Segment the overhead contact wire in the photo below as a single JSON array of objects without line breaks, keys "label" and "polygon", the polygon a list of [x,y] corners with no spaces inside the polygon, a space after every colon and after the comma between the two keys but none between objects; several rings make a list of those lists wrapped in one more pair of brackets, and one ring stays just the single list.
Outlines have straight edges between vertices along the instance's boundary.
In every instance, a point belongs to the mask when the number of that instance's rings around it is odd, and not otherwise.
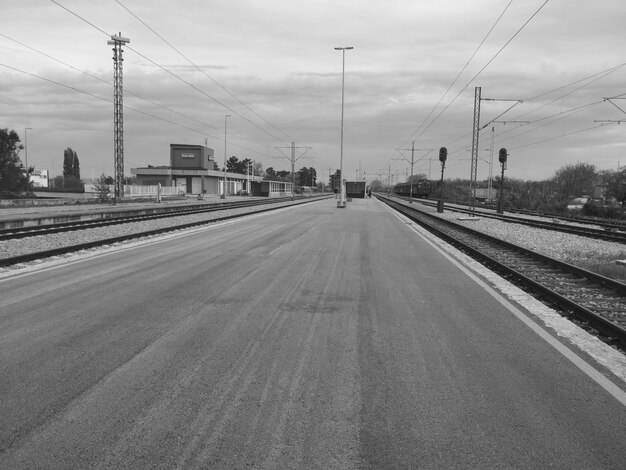
[{"label": "overhead contact wire", "polygon": [[484,44],[513,2],[513,0],[510,0],[499,16],[489,30],[473,53],[448,87],[434,107],[424,119],[413,133],[400,147],[404,147],[411,140],[437,108],[451,89],[457,82],[461,75],[466,70],[470,63]]},{"label": "overhead contact wire", "polygon": [[158,37],[173,50],[183,58],[197,70],[214,83],[243,106],[258,117],[260,119],[271,127],[291,140],[296,140],[288,134],[284,132],[267,120],[247,104],[211,76],[204,70],[198,66],[186,56],[177,48],[129,9],[119,0],[114,0],[131,15],[141,23],[154,34]]},{"label": "overhead contact wire", "polygon": [[[125,47],[151,63],[162,70],[168,73],[175,78],[176,78],[216,103],[233,113],[276,140],[281,142],[281,139],[256,124],[249,119],[227,105],[221,102],[168,69],[139,52],[135,49],[126,44]],[[59,6],[77,18],[101,32],[109,38],[110,34],[71,10],[61,4],[55,0],[49,0]]]}]

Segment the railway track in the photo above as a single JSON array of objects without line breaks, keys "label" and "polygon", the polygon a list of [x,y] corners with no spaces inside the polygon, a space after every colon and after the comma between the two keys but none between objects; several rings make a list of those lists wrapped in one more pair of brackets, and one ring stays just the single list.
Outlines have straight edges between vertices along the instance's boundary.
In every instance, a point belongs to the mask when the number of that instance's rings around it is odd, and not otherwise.
[{"label": "railway track", "polygon": [[385,197],[377,196],[384,202],[439,237],[468,254],[490,268],[531,293],[545,303],[556,306],[568,316],[574,316],[586,325],[599,332],[605,341],[626,348],[626,284],[602,276],[490,236],[416,208]]},{"label": "railway track", "polygon": [[[49,235],[53,236],[57,233],[69,233],[82,230],[87,232],[91,229],[94,234],[91,241],[80,243],[69,242],[55,248],[43,250],[32,250],[25,254],[0,258],[0,267],[4,268],[29,262],[93,248],[185,229],[264,212],[275,210],[286,207],[316,201],[321,198],[309,198],[292,201],[287,197],[286,199],[255,202],[247,201],[225,205],[221,204],[219,208],[204,208],[204,210],[183,210],[165,214],[154,214],[148,217],[141,216],[99,220],[100,224],[57,224],[45,227],[41,226],[44,230],[40,231],[35,230],[29,231],[27,237],[37,241],[37,237]],[[187,215],[194,221],[177,221],[164,226],[148,230],[136,222],[145,222],[151,220],[178,217],[185,219]],[[131,232],[120,236],[100,235],[96,233],[100,229],[119,224],[133,225]],[[8,237],[0,242],[23,242],[24,236],[20,235],[12,237]],[[220,210],[228,212],[224,215],[219,215]]]},{"label": "railway track", "polygon": [[586,217],[581,215],[571,215],[555,214],[539,213],[527,210],[519,209],[514,210],[508,210],[508,212],[522,215],[526,215],[550,218],[555,218],[567,222],[590,225],[596,225],[601,227],[605,230],[620,231],[626,231],[626,222],[622,220],[602,219],[590,217]]},{"label": "railway track", "polygon": [[[626,232],[619,230],[613,226],[600,229],[587,226],[574,225],[563,223],[558,219],[549,220],[508,215],[504,214],[498,214],[492,211],[476,209],[474,212],[481,217],[497,219],[512,223],[577,235],[585,237],[626,244]],[[444,210],[468,214],[470,209],[452,205],[446,205]],[[419,200],[419,203],[431,207],[436,207],[437,203],[429,200]]]},{"label": "railway track", "polygon": [[236,208],[257,206],[282,202],[290,200],[290,198],[274,198],[270,200],[263,199],[244,201],[238,201],[222,203],[214,203],[203,205],[183,206],[173,210],[129,215],[125,214],[113,217],[107,217],[103,214],[95,214],[86,220],[73,220],[52,224],[32,225],[0,229],[0,241],[17,239],[49,234],[67,232],[92,228],[102,227],[166,218],[236,209]]}]

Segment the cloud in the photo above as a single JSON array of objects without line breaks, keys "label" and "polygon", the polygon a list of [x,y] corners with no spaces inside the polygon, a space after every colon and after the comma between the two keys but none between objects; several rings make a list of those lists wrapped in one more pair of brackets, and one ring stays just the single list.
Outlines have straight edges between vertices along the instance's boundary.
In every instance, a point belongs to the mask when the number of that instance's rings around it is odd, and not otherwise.
[{"label": "cloud", "polygon": [[[551,0],[524,26],[545,1],[521,0],[512,3],[467,68],[454,80],[509,2],[505,0],[445,1],[393,0],[389,2],[310,0],[144,2],[125,0],[120,2],[184,55],[178,53],[119,5],[58,0],[73,14],[56,5],[27,0],[6,6],[4,37],[0,36],[1,63],[14,69],[0,66],[0,96],[6,108],[0,126],[17,129],[34,128],[29,134],[29,159],[42,166],[58,165],[68,145],[79,152],[83,172],[113,172],[113,70],[108,35],[120,32],[132,40],[124,52],[125,151],[127,172],[131,166],[168,163],[169,143],[206,143],[223,154],[224,114],[231,114],[228,124],[229,148],[243,158],[252,158],[279,169],[284,162],[276,148],[294,141],[315,157],[306,166],[337,167],[339,155],[342,56],[333,46],[355,46],[346,54],[345,85],[345,168],[350,175],[358,168],[373,176],[390,167],[403,178],[409,168],[396,149],[409,147],[414,139],[418,148],[448,147],[450,152],[449,177],[468,177],[475,87],[480,85],[484,97],[528,100],[503,115],[502,120],[526,120],[529,124],[495,123],[494,148],[510,148],[509,175],[523,179],[544,179],[569,162],[588,161],[603,169],[615,168],[624,151],[622,127],[615,125],[602,126],[593,120],[619,120],[625,114],[601,98],[625,93],[623,67],[603,77],[593,76],[623,62],[623,25],[626,3],[614,0],[593,3]],[[485,124],[508,108],[512,102],[486,101],[481,104],[481,122]],[[436,154],[420,163],[420,171],[438,174]],[[491,147],[491,130],[489,126],[480,134],[480,149]],[[488,171],[484,162],[479,165],[479,176]],[[482,151],[481,159],[489,159],[489,151]],[[470,81],[491,60],[475,81]],[[72,65],[74,70],[52,59]],[[86,70],[93,78],[75,70]]]}]

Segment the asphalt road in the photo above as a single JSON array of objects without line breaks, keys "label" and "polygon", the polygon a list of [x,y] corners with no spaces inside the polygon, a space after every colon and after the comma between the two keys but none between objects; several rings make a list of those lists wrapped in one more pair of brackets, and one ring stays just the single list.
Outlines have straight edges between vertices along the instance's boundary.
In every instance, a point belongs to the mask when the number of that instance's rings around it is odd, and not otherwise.
[{"label": "asphalt road", "polygon": [[0,469],[55,468],[296,468],[345,469],[416,468],[581,469],[624,468],[626,453],[626,409],[434,249],[373,200],[358,200],[339,210],[332,199],[212,228],[185,236],[0,281]]}]

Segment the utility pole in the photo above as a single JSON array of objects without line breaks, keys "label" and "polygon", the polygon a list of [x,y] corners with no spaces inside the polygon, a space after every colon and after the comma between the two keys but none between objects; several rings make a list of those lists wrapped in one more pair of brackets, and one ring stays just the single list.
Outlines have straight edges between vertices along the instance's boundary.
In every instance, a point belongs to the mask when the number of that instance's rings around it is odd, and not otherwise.
[{"label": "utility pole", "polygon": [[478,155],[479,128],[480,116],[481,87],[475,87],[474,113],[473,122],[472,147],[470,179],[470,197],[469,212],[472,218],[475,214],[476,178],[477,177]]},{"label": "utility pole", "polygon": [[252,166],[252,162],[249,162],[248,167],[246,170],[247,182],[247,192],[249,197],[251,192],[250,181],[251,183],[250,177],[253,169]]},{"label": "utility pole", "polygon": [[25,143],[25,148],[24,146],[25,152],[25,165],[28,175],[28,155],[27,136],[27,131],[29,130],[33,130],[33,128],[29,127],[25,127],[24,133]]},{"label": "utility pole", "polygon": [[[513,99],[499,99],[481,98],[481,87],[475,87],[474,116],[473,123],[472,146],[472,153],[470,177],[470,197],[469,212],[472,217],[475,215],[475,208],[477,177],[479,132],[514,107],[524,101]],[[515,103],[486,124],[481,128],[480,125],[480,101],[514,101]]]},{"label": "utility pole", "polygon": [[[492,197],[493,165],[493,160],[495,148],[495,126],[492,126],[491,133],[491,146],[490,151],[489,172],[488,195],[488,202],[490,205],[492,201]],[[504,121],[499,121],[493,120],[492,123],[498,123],[505,124],[512,123],[527,124],[531,121],[520,121],[516,120]]]},{"label": "utility pole", "polygon": [[123,199],[124,195],[124,156],[123,133],[123,60],[122,55],[123,51],[122,46],[130,42],[130,39],[121,36],[121,31],[118,36],[112,35],[110,40],[106,44],[113,45],[114,79],[114,204],[119,199]]},{"label": "utility pole", "polygon": [[431,180],[432,161],[432,156],[429,156],[429,166],[428,175],[428,179]]},{"label": "utility pole", "polygon": [[29,188],[30,176],[28,166],[28,155],[27,134],[27,130],[32,130],[34,129],[30,127],[26,127],[24,131],[24,135],[25,143],[24,148],[25,152],[25,156],[26,178],[26,193],[28,193]]},{"label": "utility pole", "polygon": [[227,191],[227,118],[232,116],[227,113],[224,117],[224,173],[224,177],[223,190],[220,198],[225,200]]},{"label": "utility pole", "polygon": [[[390,192],[391,181],[391,165],[390,163],[387,169],[380,169],[377,171],[381,172],[387,172],[388,176],[387,177],[387,194],[389,195],[391,191]],[[384,173],[379,173],[379,174],[382,178],[382,174]]]},{"label": "utility pole", "polygon": [[[294,200],[295,198],[295,162],[304,156],[311,147],[296,147],[293,140],[290,147],[276,147],[285,157],[290,159],[291,163],[292,185],[292,195],[291,199]],[[303,154],[296,158],[295,154],[296,148],[304,148],[305,150]],[[281,150],[286,148],[291,149],[291,154],[289,158]]]},{"label": "utility pole", "polygon": [[[414,140],[410,149],[397,149],[403,157],[406,161],[410,163],[410,167],[411,169],[409,183],[410,181],[410,196],[409,203],[412,204],[413,192],[412,190],[413,186],[413,178],[414,174],[413,170],[414,166],[414,155],[415,151],[429,151],[424,155],[417,161],[421,161],[424,157],[428,156],[433,149],[420,148],[416,149]],[[403,150],[406,151],[411,151],[411,160],[406,159],[402,153]]]},{"label": "utility pole", "polygon": [[490,205],[492,201],[492,182],[493,160],[494,155],[495,135],[495,126],[492,126],[491,141],[490,155],[489,168],[488,194],[487,201]]}]

